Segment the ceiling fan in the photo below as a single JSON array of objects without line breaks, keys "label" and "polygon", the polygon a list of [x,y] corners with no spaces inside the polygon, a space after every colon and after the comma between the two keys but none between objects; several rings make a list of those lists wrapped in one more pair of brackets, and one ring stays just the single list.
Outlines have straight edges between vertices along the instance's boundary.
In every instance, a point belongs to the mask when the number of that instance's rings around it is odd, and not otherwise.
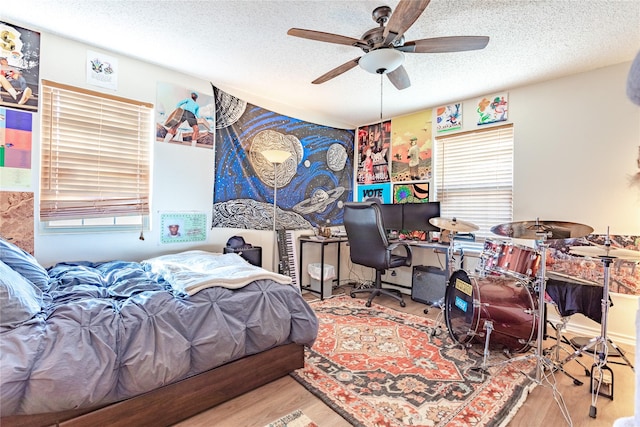
[{"label": "ceiling fan", "polygon": [[465,51],[483,49],[489,43],[489,37],[483,36],[455,36],[430,38],[411,41],[405,41],[404,34],[419,17],[429,4],[431,0],[400,0],[393,14],[391,8],[387,6],[380,6],[373,10],[372,19],[380,25],[364,33],[361,39],[318,31],[296,28],[292,28],[286,33],[292,36],[331,43],[354,46],[363,50],[365,54],[347,62],[333,69],[314,80],[312,84],[321,84],[342,74],[358,65],[371,73],[386,74],[395,87],[401,90],[410,86],[410,79],[403,65],[404,53],[436,53]]}]

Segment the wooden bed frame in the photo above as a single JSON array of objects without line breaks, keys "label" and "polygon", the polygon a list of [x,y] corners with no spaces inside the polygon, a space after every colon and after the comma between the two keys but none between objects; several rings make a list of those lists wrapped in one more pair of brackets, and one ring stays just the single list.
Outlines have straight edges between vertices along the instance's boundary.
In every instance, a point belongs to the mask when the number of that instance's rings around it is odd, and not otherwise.
[{"label": "wooden bed frame", "polygon": [[179,422],[205,410],[266,384],[304,366],[304,346],[297,344],[287,344],[231,362],[200,374],[131,398],[102,407],[43,414],[10,416],[0,418],[0,423],[3,427],[16,426],[90,426],[103,425],[128,427],[138,425],[167,426]]}]

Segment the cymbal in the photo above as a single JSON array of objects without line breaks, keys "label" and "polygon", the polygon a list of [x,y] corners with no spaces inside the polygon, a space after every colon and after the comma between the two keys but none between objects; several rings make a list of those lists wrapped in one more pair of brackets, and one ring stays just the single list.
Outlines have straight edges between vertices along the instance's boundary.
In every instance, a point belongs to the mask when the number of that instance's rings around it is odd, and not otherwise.
[{"label": "cymbal", "polygon": [[491,231],[496,234],[513,238],[530,239],[537,239],[544,237],[547,239],[563,239],[583,237],[593,232],[593,228],[586,225],[568,222],[552,221],[528,221],[508,223],[503,224],[492,227]]},{"label": "cymbal", "polygon": [[598,246],[569,246],[570,254],[592,257],[609,258],[613,258],[631,261],[640,261],[640,251],[635,251],[626,249],[611,247],[596,245]]},{"label": "cymbal", "polygon": [[429,223],[441,229],[458,232],[470,232],[475,231],[479,229],[479,227],[473,223],[460,220],[455,219],[457,218],[450,219],[439,217],[429,218]]}]

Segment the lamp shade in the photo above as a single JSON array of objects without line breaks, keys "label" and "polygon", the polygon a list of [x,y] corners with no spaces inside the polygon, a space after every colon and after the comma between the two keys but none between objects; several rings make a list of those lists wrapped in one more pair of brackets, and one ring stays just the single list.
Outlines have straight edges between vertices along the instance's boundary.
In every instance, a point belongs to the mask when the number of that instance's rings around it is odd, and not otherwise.
[{"label": "lamp shade", "polygon": [[378,74],[385,74],[394,71],[403,64],[404,56],[402,52],[391,48],[381,48],[369,52],[360,58],[358,64],[365,70],[371,73]]},{"label": "lamp shade", "polygon": [[290,151],[278,150],[275,149],[271,150],[266,150],[261,152],[261,153],[269,163],[280,164],[286,161],[291,155]]}]

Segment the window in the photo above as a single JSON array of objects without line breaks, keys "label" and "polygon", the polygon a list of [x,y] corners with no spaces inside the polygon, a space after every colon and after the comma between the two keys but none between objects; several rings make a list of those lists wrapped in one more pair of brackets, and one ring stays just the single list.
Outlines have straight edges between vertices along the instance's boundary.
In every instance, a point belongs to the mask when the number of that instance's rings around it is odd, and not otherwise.
[{"label": "window", "polygon": [[[131,221],[123,221],[120,217],[136,216],[138,225],[149,213],[150,171],[149,149],[152,139],[152,117],[153,105],[43,80],[42,103],[42,139],[40,206],[40,221],[66,228],[70,226],[80,228],[88,224],[92,227],[109,225],[116,228],[120,224],[132,227]],[[88,221],[89,218],[103,219],[97,221]]]},{"label": "window", "polygon": [[475,232],[477,240],[497,236],[489,230],[495,225],[511,222],[513,217],[513,125],[504,125],[481,130],[449,135],[436,138],[435,171],[437,200],[441,202],[441,216],[448,218],[456,218],[473,223],[480,228]]}]

